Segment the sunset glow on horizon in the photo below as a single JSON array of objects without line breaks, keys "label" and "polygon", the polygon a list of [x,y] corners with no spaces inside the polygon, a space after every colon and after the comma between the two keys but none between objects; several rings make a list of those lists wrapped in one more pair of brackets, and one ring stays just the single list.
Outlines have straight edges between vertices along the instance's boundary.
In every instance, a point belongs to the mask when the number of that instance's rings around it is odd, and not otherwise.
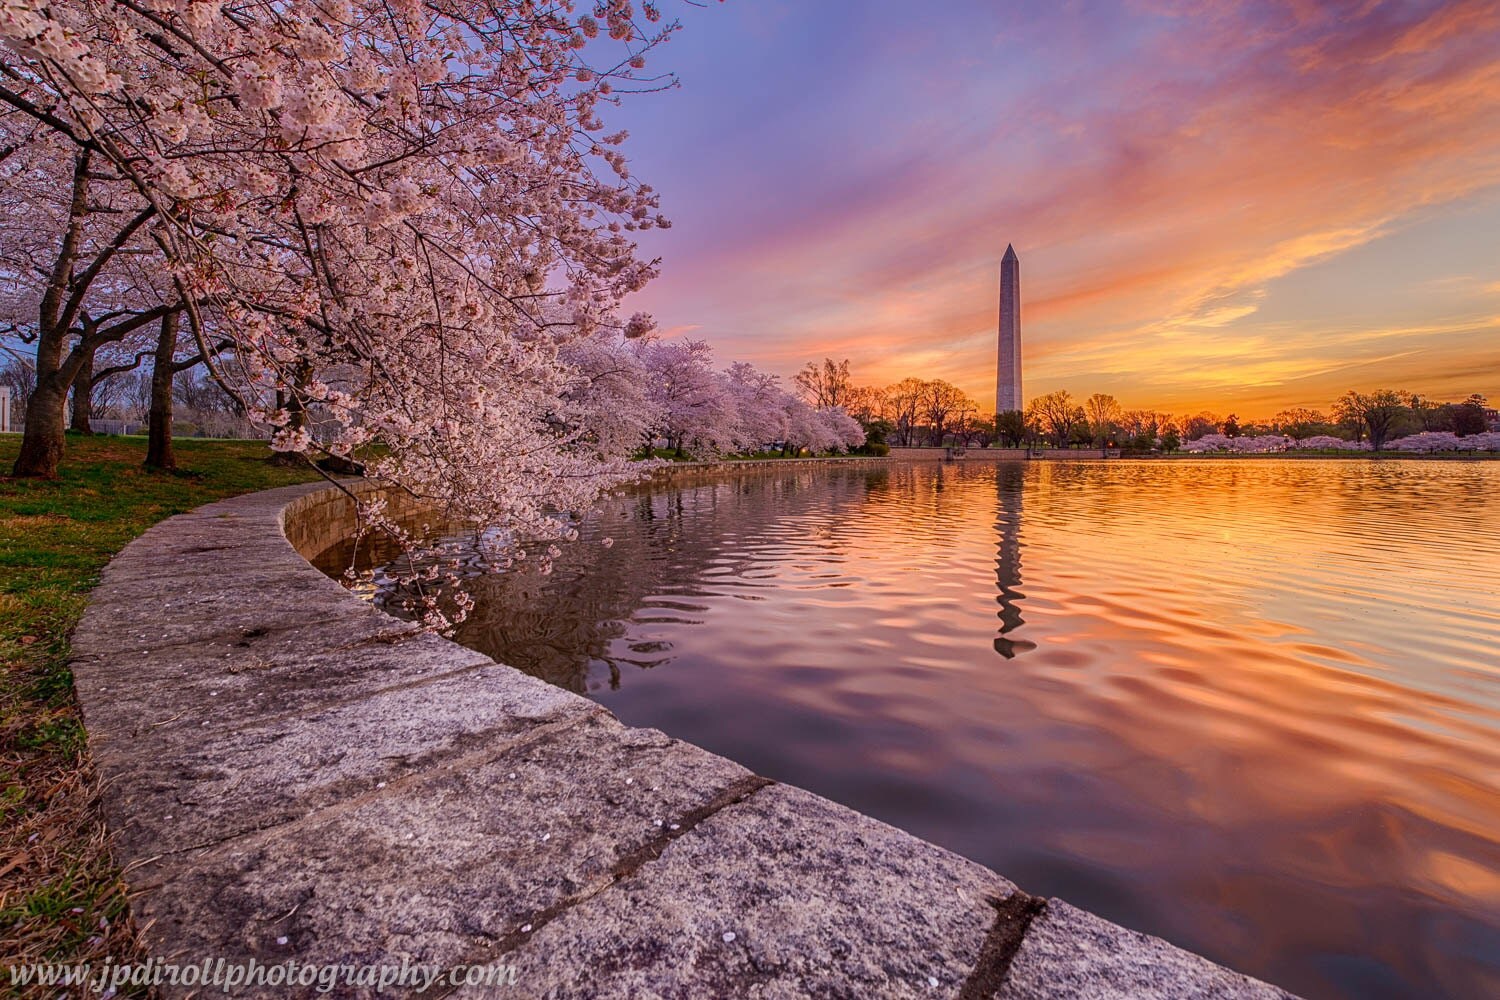
[{"label": "sunset glow on horizon", "polygon": [[1200,5],[1162,0],[1121,6],[955,3],[939,21],[889,0],[824,9],[777,0],[743,1],[681,10],[685,28],[655,60],[680,75],[682,89],[628,102],[615,117],[632,131],[633,172],[661,190],[672,230],[644,234],[643,249],[663,259],[663,276],[637,298],[666,331],[708,339],[723,364],[744,359],[788,376],[809,359],[848,357],[860,384],[886,384],[907,376],[951,380],[986,408],[993,404],[999,260],[1008,242],[1021,254],[1026,397],[1058,389],[1113,393],[1125,407],[1266,417],[1287,406],[1326,407],[1347,388],[1395,387],[1443,400],[1500,392],[1500,7],[1492,2],[1368,4],[1307,2]]}]

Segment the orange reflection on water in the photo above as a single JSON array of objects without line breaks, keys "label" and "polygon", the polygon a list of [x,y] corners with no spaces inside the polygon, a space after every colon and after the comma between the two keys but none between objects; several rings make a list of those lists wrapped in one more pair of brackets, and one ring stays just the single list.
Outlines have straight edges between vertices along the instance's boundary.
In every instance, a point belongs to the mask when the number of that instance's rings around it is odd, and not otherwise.
[{"label": "orange reflection on water", "polygon": [[624,497],[591,522],[549,579],[517,574],[486,580],[462,641],[565,686],[595,695],[630,723],[652,725],[871,813],[990,865],[1030,891],[1057,895],[1309,996],[1500,995],[1500,663],[1500,463],[1254,460],[1165,462],[987,463],[770,471]]}]

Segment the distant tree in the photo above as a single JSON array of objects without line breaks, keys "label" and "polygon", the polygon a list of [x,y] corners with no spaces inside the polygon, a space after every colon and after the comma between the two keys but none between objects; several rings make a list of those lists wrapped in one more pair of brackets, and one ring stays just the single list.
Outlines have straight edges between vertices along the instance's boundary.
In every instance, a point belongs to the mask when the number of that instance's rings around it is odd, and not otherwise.
[{"label": "distant tree", "polygon": [[1068,390],[1058,390],[1033,399],[1028,409],[1028,419],[1042,429],[1043,433],[1049,435],[1056,447],[1066,447],[1079,426],[1087,421],[1083,408],[1075,404]]},{"label": "distant tree", "polygon": [[1240,436],[1241,432],[1241,428],[1237,416],[1232,413],[1224,420],[1222,431],[1225,437],[1234,438]]},{"label": "distant tree", "polygon": [[921,399],[920,416],[926,419],[929,429],[931,444],[942,445],[951,421],[962,422],[965,413],[977,412],[978,406],[954,385],[942,380],[932,380],[925,383]]},{"label": "distant tree", "polygon": [[877,421],[888,420],[886,390],[878,387],[854,387],[849,391],[847,399],[843,405],[848,414],[868,427]]},{"label": "distant tree", "polygon": [[874,448],[888,447],[888,440],[895,430],[895,426],[891,421],[881,418],[876,418],[864,424],[866,436],[866,444]]},{"label": "distant tree", "polygon": [[1372,450],[1381,450],[1403,415],[1409,411],[1409,395],[1401,391],[1385,389],[1366,394],[1353,391],[1346,392],[1335,405],[1335,414],[1340,421],[1360,425],[1368,435]]},{"label": "distant tree", "polygon": [[1120,419],[1121,429],[1132,438],[1138,438],[1142,436],[1149,436],[1153,443],[1159,430],[1157,416],[1154,412],[1145,410],[1131,410],[1123,413]]},{"label": "distant tree", "polygon": [[179,380],[174,389],[177,400],[184,408],[197,412],[206,413],[234,412],[234,399],[205,371]]},{"label": "distant tree", "polygon": [[1459,404],[1445,403],[1447,404],[1435,404],[1430,408],[1425,408],[1419,412],[1414,411],[1411,418],[1412,425],[1421,432],[1453,432],[1455,428],[1454,423]]},{"label": "distant tree", "polygon": [[850,374],[850,361],[836,362],[832,358],[826,358],[821,365],[809,361],[794,379],[800,393],[808,403],[818,409],[837,407],[847,407],[854,389]]},{"label": "distant tree", "polygon": [[1440,405],[1415,393],[1411,395],[1409,404],[1414,424],[1424,431],[1438,431],[1451,429],[1452,418],[1451,407]]},{"label": "distant tree", "polygon": [[87,352],[73,381],[69,430],[85,434],[92,434],[91,419],[106,417],[127,396],[128,380],[121,377],[137,370],[151,354],[150,349],[136,350],[131,343],[102,343]]},{"label": "distant tree", "polygon": [[1316,436],[1331,436],[1336,428],[1336,423],[1330,420],[1322,411],[1300,407],[1293,407],[1278,412],[1272,421],[1270,430],[1299,440]]},{"label": "distant tree", "polygon": [[1183,440],[1196,440],[1210,434],[1218,433],[1220,426],[1219,417],[1204,410],[1195,416],[1184,416],[1179,423],[1179,427]]},{"label": "distant tree", "polygon": [[0,385],[9,389],[13,408],[24,410],[26,403],[36,386],[36,375],[35,366],[31,359],[22,354],[10,354],[0,366]]},{"label": "distant tree", "polygon": [[961,416],[959,423],[955,425],[954,432],[964,447],[987,447],[997,437],[994,417],[982,417],[978,414],[965,411]]},{"label": "distant tree", "polygon": [[1011,410],[998,413],[995,418],[995,428],[997,438],[1010,447],[1019,447],[1027,436],[1027,425],[1024,413],[1018,410]]},{"label": "distant tree", "polygon": [[138,422],[143,422],[147,419],[150,409],[152,374],[148,371],[138,371],[124,377],[125,385],[121,401],[121,408],[127,419]]},{"label": "distant tree", "polygon": [[1168,425],[1162,433],[1160,441],[1162,450],[1166,453],[1171,453],[1176,451],[1181,447],[1181,442],[1178,431],[1175,427]]},{"label": "distant tree", "polygon": [[1462,403],[1452,407],[1452,430],[1456,435],[1463,436],[1484,433],[1488,428],[1486,417],[1487,402],[1485,397],[1475,393]]},{"label": "distant tree", "polygon": [[1095,393],[1089,397],[1085,404],[1085,410],[1092,430],[1093,444],[1102,447],[1107,444],[1113,433],[1122,409],[1114,396],[1101,393]]},{"label": "distant tree", "polygon": [[898,444],[909,447],[914,443],[919,414],[925,390],[925,381],[909,377],[884,389],[883,394],[885,401],[886,415],[893,423]]}]

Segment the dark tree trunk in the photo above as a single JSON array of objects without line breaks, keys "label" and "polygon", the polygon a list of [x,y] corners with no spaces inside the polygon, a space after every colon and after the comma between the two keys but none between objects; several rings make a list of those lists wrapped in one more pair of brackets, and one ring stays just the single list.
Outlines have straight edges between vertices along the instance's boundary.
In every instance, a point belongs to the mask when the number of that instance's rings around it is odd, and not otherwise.
[{"label": "dark tree trunk", "polygon": [[162,470],[175,470],[177,466],[172,445],[173,385],[178,322],[178,313],[172,312],[162,318],[153,363],[148,424],[148,447],[145,462],[147,468]]},{"label": "dark tree trunk", "polygon": [[65,364],[68,324],[63,318],[66,295],[76,261],[87,209],[89,152],[80,152],[75,162],[69,224],[64,233],[55,263],[40,304],[36,364],[37,386],[26,406],[26,424],[19,453],[12,474],[17,477],[55,478],[64,452],[64,419],[67,391],[76,371]]},{"label": "dark tree trunk", "polygon": [[[293,391],[277,391],[276,398],[278,407],[286,410],[289,418],[286,427],[292,431],[303,429],[307,426],[307,411],[306,404],[301,392],[312,374],[306,365],[297,368],[293,373]],[[310,460],[306,452],[273,452],[267,460],[271,465],[292,467],[301,465]]]},{"label": "dark tree trunk", "polygon": [[69,389],[77,371],[79,358],[76,351],[65,352],[66,335],[54,327],[44,326],[39,333],[36,370],[36,387],[26,405],[26,421],[21,446],[12,473],[15,477],[55,478],[64,453],[67,397]]},{"label": "dark tree trunk", "polygon": [[91,418],[94,366],[97,347],[90,347],[81,349],[82,359],[72,383],[72,396],[70,429],[81,434],[92,434]]},{"label": "dark tree trunk", "polygon": [[19,453],[11,473],[17,477],[55,478],[64,452],[64,414],[68,381],[54,377],[45,379],[39,378],[37,387],[26,404],[26,423]]}]

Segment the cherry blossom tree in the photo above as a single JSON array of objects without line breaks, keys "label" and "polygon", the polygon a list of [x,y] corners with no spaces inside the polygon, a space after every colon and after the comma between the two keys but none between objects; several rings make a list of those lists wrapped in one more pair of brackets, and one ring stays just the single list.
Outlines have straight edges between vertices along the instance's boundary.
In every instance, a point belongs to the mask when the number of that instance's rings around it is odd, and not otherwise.
[{"label": "cherry blossom tree", "polygon": [[583,430],[584,440],[594,443],[601,457],[630,453],[639,448],[657,425],[660,411],[653,399],[650,386],[651,377],[642,358],[631,343],[613,330],[602,328],[593,335],[568,342],[560,349],[560,357],[575,373],[563,395],[568,406],[561,412],[572,428]]},{"label": "cherry blossom tree", "polygon": [[840,406],[819,411],[832,439],[829,450],[846,452],[865,444],[866,432],[858,420],[844,411]]},{"label": "cherry blossom tree", "polygon": [[1260,435],[1230,436],[1223,434],[1211,434],[1189,441],[1182,445],[1182,451],[1189,453],[1202,453],[1229,452],[1243,454],[1267,454],[1285,451],[1296,444],[1295,440],[1287,436],[1278,434]]},{"label": "cherry blossom tree", "polygon": [[1389,443],[1392,450],[1421,453],[1431,453],[1451,451],[1500,451],[1500,432],[1485,432],[1464,436],[1448,431],[1425,431],[1395,439]]},{"label": "cherry blossom tree", "polygon": [[833,449],[838,443],[831,427],[821,417],[820,412],[801,398],[788,397],[785,408],[786,430],[783,453],[795,456],[805,449],[814,454]]},{"label": "cherry blossom tree", "polygon": [[712,350],[706,342],[699,340],[662,340],[647,337],[639,346],[640,357],[647,374],[649,397],[657,412],[657,423],[652,429],[652,437],[665,438],[666,446],[680,455],[708,457],[735,450],[740,439],[734,402],[714,366]]},{"label": "cherry blossom tree", "polygon": [[722,379],[737,421],[736,436],[738,448],[743,451],[757,451],[786,438],[788,429],[787,408],[791,397],[780,387],[778,376],[763,372],[744,362],[737,362],[723,372]]},{"label": "cherry blossom tree", "polygon": [[[218,409],[212,404],[235,399],[209,376],[202,392],[189,373],[205,363],[205,353],[182,335],[181,310],[168,313],[161,318],[153,339],[151,372],[148,380],[146,413],[148,441],[144,465],[149,470],[169,471],[177,468],[173,442],[176,399],[180,394],[200,423],[206,414]],[[213,350],[224,352],[232,347],[231,339],[221,338],[212,345]],[[178,379],[184,374],[190,375],[186,383]]]},{"label": "cherry blossom tree", "polygon": [[1293,438],[1289,447],[1298,450],[1370,450],[1370,442],[1358,441],[1352,441],[1330,435],[1314,435],[1302,438]]},{"label": "cherry blossom tree", "polygon": [[84,360],[73,380],[69,430],[86,434],[92,433],[92,418],[105,416],[125,394],[127,383],[123,377],[133,374],[151,354],[151,349],[128,342],[100,344]]},{"label": "cherry blossom tree", "polygon": [[[6,0],[0,11],[0,100],[64,146],[81,179],[98,163],[126,182],[141,204],[134,233],[149,229],[186,311],[186,327],[216,373],[273,432],[273,448],[347,456],[376,441],[383,447],[367,471],[459,517],[542,533],[557,531],[551,510],[584,507],[626,474],[622,455],[602,456],[596,432],[557,417],[577,376],[561,355],[563,345],[612,324],[640,334],[645,319],[613,320],[621,300],[656,274],[655,262],[639,260],[630,233],[664,225],[653,188],[634,179],[620,147],[627,135],[606,130],[602,114],[623,95],[671,85],[644,72],[648,54],[674,30],[654,4],[601,0],[583,14],[571,0],[314,0],[297,4],[253,0],[233,5],[125,0]],[[43,449],[17,471],[44,475],[56,472],[56,449]],[[216,330],[233,335],[232,356],[211,349]]]}]

